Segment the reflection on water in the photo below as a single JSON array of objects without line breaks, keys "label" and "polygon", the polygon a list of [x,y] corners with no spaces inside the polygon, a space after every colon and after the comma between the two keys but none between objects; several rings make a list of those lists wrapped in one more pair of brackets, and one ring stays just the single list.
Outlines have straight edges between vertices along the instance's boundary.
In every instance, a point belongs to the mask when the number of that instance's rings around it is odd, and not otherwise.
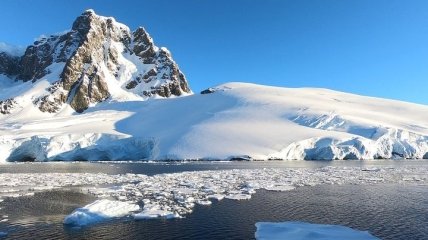
[{"label": "reflection on water", "polygon": [[64,215],[68,214],[75,209],[95,200],[95,197],[90,195],[84,194],[78,191],[78,188],[74,188],[67,191],[63,190],[51,191],[39,193],[35,193],[34,196],[25,196],[17,198],[7,198],[2,204],[2,208],[0,212],[1,213],[8,216],[8,224],[21,225],[32,225],[39,222],[47,223],[62,222]]},{"label": "reflection on water", "polygon": [[0,227],[5,228],[8,224],[9,234],[8,239],[190,239],[253,239],[255,230],[254,224],[259,221],[302,221],[327,224],[339,224],[362,230],[368,230],[373,234],[383,239],[428,239],[428,186],[406,185],[348,185],[344,186],[330,185],[311,187],[301,187],[288,192],[271,192],[260,190],[255,194],[251,200],[238,202],[226,199],[209,206],[197,206],[193,213],[182,219],[166,220],[134,221],[130,219],[122,219],[78,229],[63,226],[61,222],[64,216],[77,207],[94,200],[89,196],[74,192],[57,191],[38,193],[33,197],[5,200],[4,207],[0,213],[9,215],[10,223],[6,224],[1,223]]}]

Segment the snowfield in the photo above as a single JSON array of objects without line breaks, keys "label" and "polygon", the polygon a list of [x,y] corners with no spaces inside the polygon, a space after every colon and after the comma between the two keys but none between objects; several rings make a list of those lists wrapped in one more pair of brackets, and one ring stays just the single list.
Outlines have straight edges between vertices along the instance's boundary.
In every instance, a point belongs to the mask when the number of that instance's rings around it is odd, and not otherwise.
[{"label": "snowfield", "polygon": [[243,83],[229,83],[216,87],[211,94],[200,94],[168,99],[136,99],[130,96],[118,96],[114,99],[93,106],[81,114],[76,113],[67,105],[58,113],[41,113],[29,100],[34,92],[44,91],[49,78],[26,88],[26,84],[16,85],[12,83],[0,90],[0,96],[19,92],[21,97],[14,99],[23,107],[8,115],[0,115],[0,161],[11,161],[34,160],[39,161],[62,160],[114,160],[223,159],[241,158],[262,160],[273,159],[316,159],[322,160],[345,159],[409,158],[428,158],[428,106],[350,94],[323,89],[303,88],[286,88],[272,87]]}]

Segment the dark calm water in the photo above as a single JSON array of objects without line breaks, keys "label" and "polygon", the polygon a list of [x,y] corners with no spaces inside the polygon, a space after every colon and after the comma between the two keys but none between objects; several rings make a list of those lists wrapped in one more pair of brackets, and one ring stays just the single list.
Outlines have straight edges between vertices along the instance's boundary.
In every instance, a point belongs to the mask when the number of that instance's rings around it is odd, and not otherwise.
[{"label": "dark calm water", "polygon": [[[80,193],[78,188],[66,190],[37,193],[31,197],[7,198],[2,204],[0,215],[8,215],[9,221],[0,224],[0,231],[9,231],[8,239],[254,239],[255,225],[259,221],[301,221],[326,224],[339,224],[362,230],[367,230],[374,235],[383,239],[428,239],[428,185],[417,185],[381,184],[379,185],[329,185],[310,187],[302,187],[286,192],[271,192],[260,190],[249,200],[239,202],[225,199],[210,206],[197,206],[191,214],[182,219],[166,220],[135,221],[131,219],[118,219],[82,228],[73,228],[62,225],[62,219],[76,208],[94,201],[94,197]],[[290,167],[288,163],[255,163],[236,162],[232,163],[189,163],[180,165],[174,164],[144,164],[128,163],[124,164],[92,163],[67,163],[0,165],[0,172],[89,172],[121,173],[130,172],[151,174],[192,170],[269,167]],[[395,166],[402,164],[426,164],[426,162],[388,162],[362,163],[357,161],[347,164],[347,166],[389,164]],[[292,167],[318,167],[324,164],[339,165],[343,163],[301,162]]]},{"label": "dark calm water", "polygon": [[226,169],[242,169],[267,168],[316,168],[328,166],[347,167],[366,167],[387,166],[391,167],[414,166],[428,166],[428,160],[372,160],[360,161],[349,160],[347,161],[257,161],[253,162],[241,161],[235,161],[223,162],[225,161],[177,162],[160,163],[152,162],[124,162],[120,163],[104,162],[60,162],[38,163],[14,163],[0,164],[0,173],[94,173],[121,174],[130,173],[152,175],[156,174],[189,171],[217,170]]}]

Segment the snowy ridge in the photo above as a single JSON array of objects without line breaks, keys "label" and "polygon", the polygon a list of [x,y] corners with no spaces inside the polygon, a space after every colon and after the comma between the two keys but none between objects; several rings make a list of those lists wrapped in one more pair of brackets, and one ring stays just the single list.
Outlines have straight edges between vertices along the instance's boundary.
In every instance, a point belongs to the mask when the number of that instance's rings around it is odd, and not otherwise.
[{"label": "snowy ridge", "polygon": [[272,87],[242,83],[228,83],[218,87],[211,93],[171,99],[155,99],[148,101],[133,101],[100,103],[81,114],[75,114],[72,109],[65,109],[57,113],[46,114],[36,110],[26,109],[26,113],[0,116],[0,158],[4,161],[34,160],[38,161],[61,160],[122,160],[213,159],[225,159],[240,158],[265,160],[270,159],[298,160],[307,159],[331,160],[336,159],[423,158],[428,158],[428,106],[390,100],[367,97],[321,89],[299,88],[295,89]]}]

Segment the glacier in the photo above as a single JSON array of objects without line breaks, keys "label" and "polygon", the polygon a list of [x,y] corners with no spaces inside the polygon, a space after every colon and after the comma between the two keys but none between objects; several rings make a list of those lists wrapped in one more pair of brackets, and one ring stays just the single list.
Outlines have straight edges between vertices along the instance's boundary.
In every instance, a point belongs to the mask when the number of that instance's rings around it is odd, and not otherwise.
[{"label": "glacier", "polygon": [[[179,97],[149,99],[144,101],[136,100],[101,102],[91,107],[82,113],[76,113],[69,105],[55,113],[41,112],[31,103],[21,109],[15,109],[13,114],[0,115],[0,161],[107,160],[227,160],[235,158],[261,160],[335,160],[370,159],[428,159],[428,106],[391,100],[363,96],[324,89],[310,88],[284,88],[234,82],[224,84],[211,89],[208,94],[196,94]],[[15,101],[29,100],[34,92],[43,89],[44,81],[40,81],[30,88],[25,85],[13,85],[0,90],[0,94],[7,94],[19,87],[22,97]]]}]

